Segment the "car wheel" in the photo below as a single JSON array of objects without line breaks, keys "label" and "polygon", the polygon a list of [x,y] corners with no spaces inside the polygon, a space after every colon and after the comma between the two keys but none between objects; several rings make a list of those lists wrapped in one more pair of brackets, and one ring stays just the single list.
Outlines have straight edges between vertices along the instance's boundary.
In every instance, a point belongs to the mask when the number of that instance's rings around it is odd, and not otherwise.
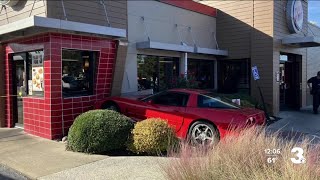
[{"label": "car wheel", "polygon": [[211,124],[207,122],[202,121],[198,121],[194,123],[193,123],[189,130],[189,132],[188,137],[192,145],[196,145],[194,146],[201,145],[214,145],[218,143],[219,141],[219,133],[217,129]]},{"label": "car wheel", "polygon": [[119,108],[118,107],[115,103],[111,102],[109,102],[105,104],[102,106],[102,109],[111,110],[118,112],[120,112]]}]

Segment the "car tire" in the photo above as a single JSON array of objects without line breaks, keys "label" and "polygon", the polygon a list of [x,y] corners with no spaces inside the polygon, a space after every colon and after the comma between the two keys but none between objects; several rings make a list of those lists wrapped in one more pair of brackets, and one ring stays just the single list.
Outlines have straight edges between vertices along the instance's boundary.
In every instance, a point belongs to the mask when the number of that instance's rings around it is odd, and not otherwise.
[{"label": "car tire", "polygon": [[120,110],[117,104],[113,102],[108,102],[102,105],[102,109],[108,110],[112,110],[118,112],[120,112]]},{"label": "car tire", "polygon": [[206,145],[204,146],[210,145],[214,145],[218,143],[220,139],[219,133],[216,127],[210,123],[209,123],[205,121],[196,121],[190,126],[188,134],[188,139],[191,144],[195,146],[202,145]]}]

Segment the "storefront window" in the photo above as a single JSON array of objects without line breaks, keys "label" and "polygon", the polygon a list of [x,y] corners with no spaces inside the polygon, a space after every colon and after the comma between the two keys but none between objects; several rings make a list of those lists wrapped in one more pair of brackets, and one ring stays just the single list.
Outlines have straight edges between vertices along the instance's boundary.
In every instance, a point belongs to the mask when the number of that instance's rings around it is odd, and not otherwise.
[{"label": "storefront window", "polygon": [[178,58],[168,57],[150,56],[142,55],[138,55],[137,60],[138,58],[138,89],[139,91],[151,89],[155,92],[164,91],[162,90],[170,89],[171,87],[173,77],[178,77],[179,73],[179,60]]},{"label": "storefront window", "polygon": [[214,61],[210,60],[191,59],[189,59],[188,62],[188,72],[189,74],[194,76],[196,80],[199,84],[199,88],[204,89],[213,89],[214,87]]},{"label": "storefront window", "polygon": [[35,96],[43,96],[44,88],[44,76],[43,59],[44,55],[42,50],[38,50],[40,51],[35,51],[23,53],[14,54],[13,56],[13,60],[14,72],[16,78],[14,82],[16,84],[17,94],[19,97],[28,96],[26,95]]},{"label": "storefront window", "polygon": [[220,62],[220,64],[219,68],[220,72],[218,74],[220,75],[218,83],[219,83],[219,91],[223,93],[240,93],[249,94],[250,92],[250,61],[246,59],[242,60],[236,60],[224,61]]},{"label": "storefront window", "polygon": [[96,58],[96,53],[91,51],[71,50],[63,49],[62,54],[62,82],[63,96],[66,97],[78,96],[91,95],[93,94],[94,70],[94,66]]}]

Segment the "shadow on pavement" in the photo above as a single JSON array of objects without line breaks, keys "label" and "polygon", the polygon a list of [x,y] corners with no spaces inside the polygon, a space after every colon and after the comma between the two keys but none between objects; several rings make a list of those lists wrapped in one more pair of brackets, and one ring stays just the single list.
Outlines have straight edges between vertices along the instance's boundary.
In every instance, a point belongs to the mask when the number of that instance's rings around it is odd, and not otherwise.
[{"label": "shadow on pavement", "polygon": [[3,180],[16,180],[14,179],[0,174],[0,179]]}]

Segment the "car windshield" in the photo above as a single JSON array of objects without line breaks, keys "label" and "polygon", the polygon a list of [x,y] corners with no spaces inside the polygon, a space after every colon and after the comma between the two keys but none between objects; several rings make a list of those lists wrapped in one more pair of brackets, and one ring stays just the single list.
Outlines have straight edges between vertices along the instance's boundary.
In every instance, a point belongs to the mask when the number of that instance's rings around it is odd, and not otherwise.
[{"label": "car windshield", "polygon": [[234,109],[238,109],[241,108],[240,106],[234,103],[231,102],[233,101],[226,98],[225,98],[213,93],[210,93],[206,94],[200,94],[198,100],[198,105],[199,107],[216,108]]}]

